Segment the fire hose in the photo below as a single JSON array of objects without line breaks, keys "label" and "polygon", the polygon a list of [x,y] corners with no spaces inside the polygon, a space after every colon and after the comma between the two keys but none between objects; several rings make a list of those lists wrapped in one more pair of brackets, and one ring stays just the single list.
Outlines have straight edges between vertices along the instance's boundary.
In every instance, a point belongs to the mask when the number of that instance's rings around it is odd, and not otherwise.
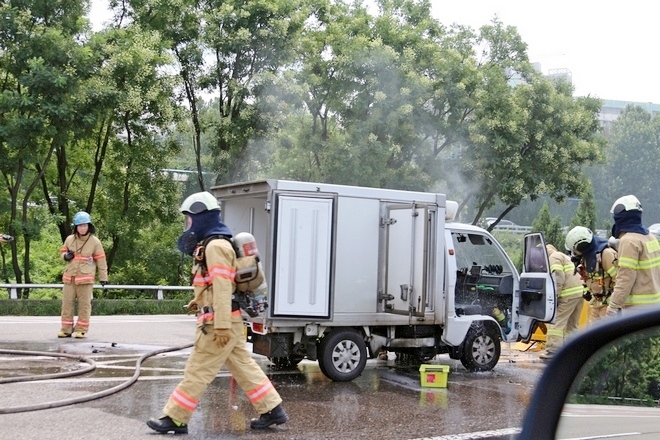
[{"label": "fire hose", "polygon": [[[189,348],[194,344],[186,344],[178,346],[155,350],[144,354],[137,360],[134,373],[132,377],[121,384],[111,388],[84,396],[30,405],[0,408],[0,414],[9,414],[54,408],[81,403],[105,397],[118,392],[127,388],[137,381],[140,374],[140,370],[142,362],[150,357],[163,353],[177,351]],[[71,358],[89,364],[87,367],[76,371],[33,376],[28,376],[4,378],[0,378],[0,384],[9,383],[43,380],[57,378],[70,377],[87,373],[96,369],[96,362],[83,356],[72,354],[47,352],[0,349],[0,354],[17,355],[24,355],[50,357],[60,357]]]}]

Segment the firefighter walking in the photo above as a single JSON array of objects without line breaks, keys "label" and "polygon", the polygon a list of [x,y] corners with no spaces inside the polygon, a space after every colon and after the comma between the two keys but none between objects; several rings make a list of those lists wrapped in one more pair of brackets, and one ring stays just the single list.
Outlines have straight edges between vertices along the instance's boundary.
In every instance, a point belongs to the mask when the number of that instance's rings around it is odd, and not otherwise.
[{"label": "firefighter walking", "polygon": [[[105,253],[101,241],[95,236],[96,230],[87,212],[81,211],[74,215],[73,221],[74,233],[67,237],[61,248],[61,255],[66,264],[62,279],[64,284],[62,296],[61,327],[58,337],[62,338],[69,337],[73,334],[77,338],[84,338],[89,329],[91,313],[91,302],[94,282],[98,271],[99,281],[104,287],[107,283],[108,277],[108,271]],[[78,319],[74,324],[74,314],[76,302],[78,307]]]},{"label": "firefighter walking", "polygon": [[576,269],[585,283],[588,290],[584,294],[584,299],[589,303],[589,312],[588,321],[592,322],[606,316],[607,305],[614,287],[617,270],[617,251],[608,245],[608,240],[594,235],[590,229],[583,226],[576,226],[568,232],[565,242],[566,249],[571,252],[573,262],[576,264]]},{"label": "firefighter walking", "polygon": [[618,260],[618,271],[616,277],[616,282],[606,312],[608,316],[617,316],[623,308],[650,305],[660,305],[660,242],[642,225],[642,205],[634,195],[627,195],[616,200],[611,209],[614,220],[612,235],[617,242]]},{"label": "firefighter walking", "polygon": [[553,245],[547,244],[546,248],[548,252],[551,273],[552,272],[557,294],[557,306],[554,324],[547,326],[545,350],[540,356],[541,359],[549,359],[553,357],[555,352],[563,345],[566,336],[577,329],[582,308],[584,301],[582,295],[584,290],[581,278],[575,271],[575,267],[569,256],[557,250]]},{"label": "firefighter walking", "polygon": [[245,345],[244,325],[238,303],[231,297],[236,289],[236,253],[232,244],[228,239],[233,235],[228,227],[220,221],[220,208],[214,196],[206,191],[190,195],[183,203],[179,210],[186,216],[186,229],[179,239],[178,246],[181,251],[194,257],[193,276],[194,298],[188,305],[189,309],[197,310],[197,327],[194,346],[184,370],[184,377],[171,394],[160,418],[147,421],[147,426],[160,433],[188,434],[188,423],[204,392],[224,364],[261,417],[250,420],[252,429],[265,429],[274,424],[282,424],[288,422],[288,416],[281,405],[282,399],[267,376],[251,356]]}]

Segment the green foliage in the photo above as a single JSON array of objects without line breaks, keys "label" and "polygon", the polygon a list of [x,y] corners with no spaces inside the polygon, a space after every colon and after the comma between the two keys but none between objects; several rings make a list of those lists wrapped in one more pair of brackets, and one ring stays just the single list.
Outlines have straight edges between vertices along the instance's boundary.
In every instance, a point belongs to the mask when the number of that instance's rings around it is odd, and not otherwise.
[{"label": "green foliage", "polygon": [[565,235],[562,230],[562,221],[560,216],[557,216],[553,219],[551,219],[550,212],[547,202],[545,202],[539,213],[538,217],[532,222],[532,232],[539,232],[543,233],[546,244],[551,244],[562,253],[565,247]]},{"label": "green foliage", "polygon": [[597,210],[594,198],[593,189],[591,183],[587,181],[585,184],[585,188],[582,194],[579,205],[570,223],[569,230],[576,226],[584,226],[595,232],[597,228]]},{"label": "green foliage", "polygon": [[[189,299],[154,300],[136,299],[122,299],[118,300],[106,299],[94,299],[92,302],[92,315],[146,315],[169,314],[181,314],[185,312],[183,306],[187,304]],[[53,299],[51,300],[18,300],[0,299],[0,309],[3,316],[59,316],[61,312],[61,301]]]},{"label": "green foliage", "polygon": [[493,235],[504,249],[508,256],[510,257],[518,271],[521,272],[523,260],[524,236],[523,234],[509,232],[505,231],[494,230],[491,232]]},{"label": "green foliage", "polygon": [[575,384],[569,401],[589,404],[598,403],[607,403],[619,405],[642,406],[657,406],[657,402],[660,397],[660,386],[658,366],[660,362],[660,339],[656,336],[658,332],[654,331],[617,340],[607,348],[603,349],[584,366],[581,377]]},{"label": "green foliage", "polygon": [[[5,248],[13,282],[58,282],[62,267],[57,247],[71,231],[71,218],[78,209],[90,212],[106,251],[112,283],[185,285],[190,262],[174,248],[180,222],[176,207],[183,196],[213,184],[268,177],[416,190],[445,191],[464,208],[462,218],[475,221],[491,206],[503,206],[503,216],[522,203],[545,196],[561,204],[567,197],[582,196],[582,168],[601,159],[603,144],[596,118],[601,101],[590,98],[574,98],[569,84],[548,81],[536,73],[527,59],[527,48],[516,29],[496,20],[478,30],[462,26],[445,27],[432,16],[429,0],[377,0],[375,4],[322,0],[193,0],[108,2],[116,13],[114,22],[99,33],[91,33],[82,15],[88,3],[76,0],[46,2],[30,0],[0,4],[0,32],[3,36],[0,69],[3,78],[0,102],[0,224],[18,240]],[[645,120],[631,110],[629,125],[613,131],[621,145],[627,142],[644,149],[644,166],[651,162],[655,119]],[[177,183],[163,169],[195,170],[187,182]],[[617,192],[636,178],[610,182]],[[641,140],[634,134],[636,126],[648,126]]]},{"label": "green foliage", "polygon": [[644,209],[643,219],[647,225],[660,221],[660,198],[656,186],[656,178],[660,153],[660,114],[653,115],[641,107],[628,105],[612,124],[610,130],[610,143],[606,151],[606,164],[602,167],[593,167],[588,170],[589,176],[594,183],[595,197],[600,218],[612,222],[610,210],[612,203],[622,195],[635,194],[642,204]]}]

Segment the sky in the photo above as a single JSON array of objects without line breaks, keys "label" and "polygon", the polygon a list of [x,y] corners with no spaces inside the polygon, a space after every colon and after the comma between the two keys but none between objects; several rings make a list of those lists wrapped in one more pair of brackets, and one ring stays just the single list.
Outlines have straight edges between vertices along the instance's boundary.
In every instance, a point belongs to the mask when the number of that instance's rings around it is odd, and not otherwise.
[{"label": "sky", "polygon": [[[546,75],[550,69],[567,69],[571,72],[575,96],[590,96],[610,100],[660,103],[660,89],[657,78],[660,72],[660,60],[654,48],[660,39],[660,33],[656,30],[660,24],[660,3],[652,0],[631,0],[615,2],[588,0],[555,0],[549,1],[515,0],[431,0],[434,17],[447,25],[454,23],[470,26],[475,29],[490,22],[496,15],[504,25],[516,27],[523,40],[528,44],[529,61],[540,63],[542,72]],[[109,18],[106,8],[107,0],[92,0],[91,19],[96,30],[100,28],[101,23]]]},{"label": "sky", "polygon": [[660,60],[654,48],[660,39],[657,29],[660,24],[660,3],[652,0],[632,0],[613,2],[586,0],[556,0],[543,2],[531,0],[431,0],[433,5],[433,15],[444,24],[459,23],[476,29],[485,24],[489,24],[495,15],[503,24],[516,27],[523,41],[527,42],[530,61],[540,63],[542,72],[547,75],[549,69],[567,69],[571,71],[574,88],[574,96],[589,96],[611,100],[660,103],[660,89],[657,78],[660,71]]}]

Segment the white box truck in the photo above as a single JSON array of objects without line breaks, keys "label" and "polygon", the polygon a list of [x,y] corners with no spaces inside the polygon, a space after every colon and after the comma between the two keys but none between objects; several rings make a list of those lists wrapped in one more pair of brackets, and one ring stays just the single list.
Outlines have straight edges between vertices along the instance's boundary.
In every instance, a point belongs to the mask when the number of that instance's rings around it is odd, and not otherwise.
[{"label": "white box truck", "polygon": [[521,276],[497,240],[481,227],[453,222],[458,205],[442,194],[279,180],[264,180],[215,186],[210,190],[219,200],[223,220],[235,234],[244,231],[255,235],[268,286],[262,311],[256,316],[244,315],[250,329],[254,352],[267,356],[276,366],[295,365],[305,358],[318,361],[321,372],[334,381],[350,381],[362,373],[367,360],[383,350],[414,356],[422,362],[445,352],[472,371],[491,370],[499,361],[501,341],[529,340],[538,322],[551,322],[554,316],[556,298],[542,235],[529,233],[525,238],[524,270]]}]

